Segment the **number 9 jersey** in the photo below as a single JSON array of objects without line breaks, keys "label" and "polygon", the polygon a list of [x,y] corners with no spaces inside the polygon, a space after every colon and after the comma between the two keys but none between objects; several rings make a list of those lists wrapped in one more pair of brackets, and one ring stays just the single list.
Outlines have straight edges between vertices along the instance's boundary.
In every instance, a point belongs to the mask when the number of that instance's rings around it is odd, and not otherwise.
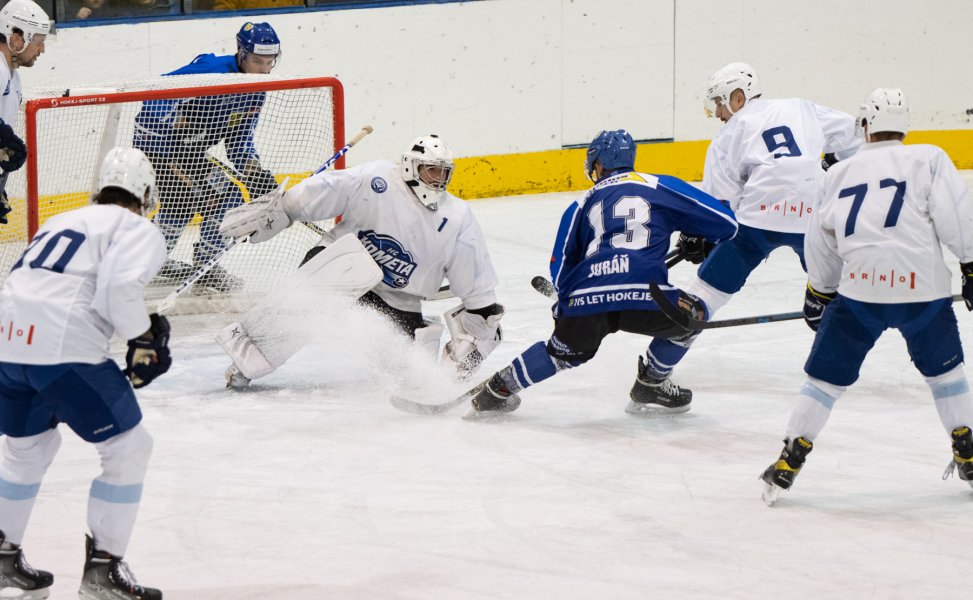
[{"label": "number 9 jersey", "polygon": [[854,156],[833,166],[827,173],[805,239],[805,255],[810,285],[819,292],[838,292],[843,296],[863,302],[884,303],[924,302],[951,296],[952,273],[943,261],[941,242],[964,263],[973,261],[973,201],[965,182],[943,150],[933,145],[903,145],[899,140],[868,143]]},{"label": "number 9 jersey", "polygon": [[143,298],[144,287],[155,275],[165,261],[166,249],[162,234],[149,220],[118,205],[107,204],[88,206],[53,216],[39,229],[7,277],[0,292],[0,362],[45,365],[73,362],[96,364],[108,359],[111,336],[116,333],[123,339],[136,338],[150,328],[150,321]]}]

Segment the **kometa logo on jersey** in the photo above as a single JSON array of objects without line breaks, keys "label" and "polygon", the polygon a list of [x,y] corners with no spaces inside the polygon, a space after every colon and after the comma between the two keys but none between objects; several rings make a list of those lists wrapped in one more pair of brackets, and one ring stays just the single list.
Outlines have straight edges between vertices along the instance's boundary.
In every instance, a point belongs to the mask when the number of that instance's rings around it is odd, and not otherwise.
[{"label": "kometa logo on jersey", "polygon": [[383,193],[387,190],[388,186],[387,182],[384,178],[376,176],[371,181],[371,188],[374,192],[379,193]]},{"label": "kometa logo on jersey", "polygon": [[406,287],[412,274],[415,270],[416,265],[411,256],[402,246],[399,242],[390,236],[378,234],[371,230],[358,231],[358,237],[363,246],[373,259],[382,269],[384,274],[383,281],[386,285],[397,289]]}]

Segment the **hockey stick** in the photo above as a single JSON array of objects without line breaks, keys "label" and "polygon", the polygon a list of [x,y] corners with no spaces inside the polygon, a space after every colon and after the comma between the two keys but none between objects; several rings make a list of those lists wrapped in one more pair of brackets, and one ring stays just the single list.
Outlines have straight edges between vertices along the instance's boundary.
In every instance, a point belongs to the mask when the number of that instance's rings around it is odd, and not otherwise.
[{"label": "hockey stick", "polygon": [[[249,189],[243,181],[243,174],[238,171],[235,167],[229,164],[225,163],[217,157],[207,152],[205,155],[208,161],[215,166],[223,171],[230,179],[234,184],[246,188],[249,194]],[[313,222],[300,222],[317,235],[323,235],[325,230]],[[255,199],[251,194],[251,200]]]},{"label": "hockey stick", "polygon": [[[210,270],[231,250],[241,242],[248,240],[250,236],[244,236],[232,240],[226,244],[222,250],[212,257],[192,276],[181,284],[158,304],[157,311],[161,316],[173,308],[178,297],[185,293],[191,286]],[[374,131],[371,125],[366,125],[356,136],[332,156],[311,175],[315,175],[330,167],[366,136]],[[282,190],[286,189],[286,179],[278,189]],[[284,197],[282,192],[278,199]]]},{"label": "hockey stick", "polygon": [[427,404],[416,402],[400,396],[391,396],[390,401],[391,405],[398,410],[412,414],[421,415],[433,415],[445,413],[470,400],[483,389],[489,380],[485,380],[473,388],[453,399],[443,403],[435,404]]},{"label": "hockey stick", "polygon": [[[711,329],[803,319],[804,315],[803,311],[762,315],[727,319],[715,321],[704,321],[693,318],[688,314],[680,310],[671,303],[656,283],[650,283],[649,286],[652,297],[663,313],[672,321],[687,331],[695,331],[705,329]],[[956,294],[951,297],[953,302],[963,300],[962,294]]]},{"label": "hockey stick", "polygon": [[[542,276],[537,275],[531,279],[531,286],[538,292],[548,297],[556,297],[557,291],[552,281]],[[686,255],[682,253],[680,249],[676,249],[665,255],[666,267],[670,268],[685,259]]]}]

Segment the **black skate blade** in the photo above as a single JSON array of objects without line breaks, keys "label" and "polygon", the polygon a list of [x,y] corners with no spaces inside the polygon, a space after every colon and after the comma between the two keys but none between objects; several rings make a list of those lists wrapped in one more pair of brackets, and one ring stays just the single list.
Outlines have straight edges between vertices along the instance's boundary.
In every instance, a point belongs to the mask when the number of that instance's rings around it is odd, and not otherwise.
[{"label": "black skate blade", "polygon": [[520,397],[515,394],[507,398],[506,403],[503,407],[495,410],[481,411],[471,407],[470,409],[462,418],[468,421],[494,421],[504,419],[519,407],[521,401]]},{"label": "black skate blade", "polygon": [[642,417],[661,417],[672,416],[688,412],[691,405],[689,404],[677,407],[665,407],[661,405],[649,403],[642,403],[630,401],[625,410],[626,413]]}]

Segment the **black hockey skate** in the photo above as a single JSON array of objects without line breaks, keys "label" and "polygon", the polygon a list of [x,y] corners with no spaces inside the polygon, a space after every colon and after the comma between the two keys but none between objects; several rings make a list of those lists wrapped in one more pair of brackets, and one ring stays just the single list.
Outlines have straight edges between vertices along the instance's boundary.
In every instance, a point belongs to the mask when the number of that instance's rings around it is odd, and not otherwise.
[{"label": "black hockey skate", "polygon": [[943,476],[944,480],[950,477],[953,471],[957,471],[959,478],[973,487],[973,434],[968,426],[961,426],[954,429],[951,434],[952,439],[953,459],[948,466]]},{"label": "black hockey skate", "polygon": [[161,600],[163,596],[160,590],[139,585],[136,581],[127,564],[119,557],[114,556],[106,552],[95,549],[93,540],[90,536],[86,536],[86,560],[79,593],[79,598],[87,600]]},{"label": "black hockey skate", "polygon": [[[217,264],[208,271],[193,285],[192,292],[195,295],[205,296],[206,295],[231,293],[242,289],[244,284],[243,280],[232,275]],[[196,270],[202,267],[202,263],[196,264]]]},{"label": "black hockey skate", "polygon": [[501,372],[497,372],[490,379],[472,399],[472,408],[463,418],[467,420],[477,420],[493,418],[509,413],[517,409],[521,402],[519,396],[509,390],[502,377]]},{"label": "black hockey skate", "polygon": [[[52,573],[35,569],[27,562],[20,547],[1,548],[6,536],[0,531],[0,591],[0,597],[16,598],[20,600],[41,600],[47,598],[54,579]],[[10,595],[15,589],[24,591],[16,596]]]},{"label": "black hockey skate", "polygon": [[161,279],[179,281],[183,281],[188,278],[196,272],[194,266],[187,263],[167,258],[157,274],[157,279]]},{"label": "black hockey skate", "polygon": [[794,441],[784,440],[784,447],[778,460],[767,468],[760,477],[766,486],[761,498],[771,507],[777,499],[781,490],[788,490],[793,484],[794,480],[800,471],[808,453],[813,449],[813,443],[803,437],[798,437]]},{"label": "black hockey skate", "polygon": [[689,411],[692,396],[691,390],[681,388],[672,382],[670,378],[654,379],[649,372],[644,357],[640,356],[638,363],[638,371],[637,378],[630,392],[631,401],[625,411],[631,414],[677,414]]}]

